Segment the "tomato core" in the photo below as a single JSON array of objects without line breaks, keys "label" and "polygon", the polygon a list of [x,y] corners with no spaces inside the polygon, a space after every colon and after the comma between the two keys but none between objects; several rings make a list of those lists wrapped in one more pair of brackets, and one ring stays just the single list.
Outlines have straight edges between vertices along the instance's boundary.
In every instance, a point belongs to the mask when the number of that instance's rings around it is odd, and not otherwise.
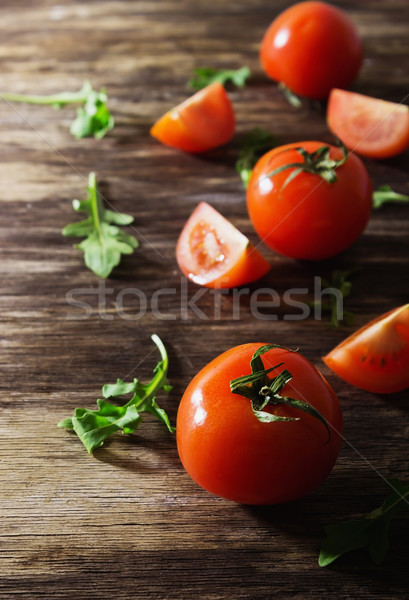
[{"label": "tomato core", "polygon": [[222,240],[218,235],[216,229],[205,221],[200,221],[191,232],[190,241],[191,252],[195,255],[197,263],[204,271],[215,267],[217,263],[221,263],[226,259],[228,251]]}]

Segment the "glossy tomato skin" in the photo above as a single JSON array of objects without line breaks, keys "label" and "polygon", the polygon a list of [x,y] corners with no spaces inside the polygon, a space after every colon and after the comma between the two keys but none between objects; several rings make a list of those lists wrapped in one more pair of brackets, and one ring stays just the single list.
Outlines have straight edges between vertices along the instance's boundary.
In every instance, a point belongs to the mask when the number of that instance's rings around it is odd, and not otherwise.
[{"label": "glossy tomato skin", "polygon": [[327,120],[329,128],[348,148],[361,155],[377,159],[389,158],[397,155],[409,148],[409,106],[386,101],[356,93],[338,89],[333,89],[330,95],[327,108]]},{"label": "glossy tomato skin", "polygon": [[328,367],[344,380],[357,387],[373,393],[390,394],[409,388],[409,303],[382,315],[369,323],[347,338],[323,358]]},{"label": "glossy tomato skin", "polygon": [[201,153],[225,144],[233,137],[235,130],[235,113],[231,102],[224,88],[219,82],[215,82],[202,89],[191,97],[162,116],[153,126],[150,131],[151,135],[164,144],[190,153]]},{"label": "glossy tomato skin", "polygon": [[261,44],[260,59],[263,67],[268,76],[277,81],[282,82],[296,94],[315,99],[325,99],[333,87],[343,88],[349,86],[358,74],[363,60],[363,45],[355,25],[343,11],[326,3],[310,1],[296,4],[287,9],[274,20],[266,32]]},{"label": "glossy tomato skin", "polygon": [[270,270],[271,266],[245,236],[217,211],[207,203],[202,202],[196,208],[185,225],[179,237],[176,250],[177,262],[182,272],[192,281],[205,287],[223,289],[237,287],[254,281],[265,275]]},{"label": "glossy tomato skin", "polygon": [[[247,190],[247,206],[250,218],[257,233],[266,244],[280,254],[297,259],[314,260],[326,259],[339,253],[347,248],[358,238],[365,228],[372,210],[372,184],[367,171],[361,160],[355,154],[350,154],[345,164],[336,169],[337,179],[336,183],[328,183],[316,174],[301,173],[285,186],[287,179],[294,169],[285,170],[271,177],[267,175],[282,165],[304,161],[296,148],[301,147],[310,153],[326,144],[315,141],[295,143],[276,148],[264,155],[255,166]],[[343,155],[339,148],[330,145],[330,158],[340,159]]]},{"label": "glossy tomato skin", "polygon": [[262,356],[266,368],[284,361],[285,365],[277,369],[277,373],[286,368],[293,374],[293,380],[284,387],[282,394],[310,402],[326,419],[331,432],[330,442],[326,443],[328,435],[324,425],[317,419],[303,412],[283,406],[275,407],[276,414],[301,418],[297,421],[262,423],[254,416],[248,399],[230,392],[230,380],[251,372],[250,361],[253,354],[262,344],[251,343],[235,347],[220,355],[199,372],[189,385],[182,398],[177,415],[177,443],[179,455],[184,467],[194,481],[209,492],[235,502],[266,505],[287,502],[301,497],[313,491],[327,477],[335,462],[340,448],[343,425],[341,409],[333,390],[314,366],[298,353],[275,349]]}]

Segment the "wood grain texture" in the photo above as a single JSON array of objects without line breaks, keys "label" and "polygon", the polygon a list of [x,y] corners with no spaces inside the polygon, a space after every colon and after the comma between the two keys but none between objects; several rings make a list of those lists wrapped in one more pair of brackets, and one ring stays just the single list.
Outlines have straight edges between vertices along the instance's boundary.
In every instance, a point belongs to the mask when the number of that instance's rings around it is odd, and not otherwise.
[{"label": "wood grain texture", "polygon": [[[310,300],[315,276],[328,276],[333,269],[362,265],[347,307],[356,313],[355,327],[408,300],[408,207],[390,206],[374,214],[364,235],[351,249],[330,262],[304,265],[262,250],[273,266],[269,274],[240,297],[238,309],[232,293],[219,297],[185,282],[176,267],[175,244],[183,223],[200,200],[209,202],[256,242],[246,214],[244,192],[234,169],[238,139],[256,125],[271,130],[282,143],[315,138],[330,142],[323,112],[310,105],[299,111],[289,108],[274,85],[265,78],[258,63],[258,45],[269,22],[290,2],[254,0],[59,1],[4,0],[0,7],[0,91],[44,93],[79,89],[85,79],[107,88],[117,127],[103,140],[73,140],[68,132],[73,110],[0,103],[0,521],[0,598],[89,599],[236,599],[292,598],[387,599],[407,597],[407,517],[391,526],[391,548],[384,566],[374,567],[363,554],[352,554],[325,571],[316,565],[324,525],[367,512],[381,503],[387,491],[382,477],[396,476],[408,481],[408,404],[406,392],[387,399],[354,389],[330,374],[319,358],[355,328],[329,329],[324,321],[286,319],[291,310],[281,299],[288,288],[304,288]],[[344,412],[346,441],[334,471],[319,491],[287,506],[257,508],[235,505],[201,491],[185,474],[179,462],[174,439],[150,418],[134,436],[116,436],[90,458],[76,438],[55,426],[77,406],[93,407],[103,384],[121,377],[149,377],[157,358],[149,338],[155,331],[169,348],[172,393],[159,399],[174,423],[182,391],[197,371],[220,352],[243,341],[270,341],[298,347],[326,375],[339,396]],[[162,146],[148,136],[153,120],[188,95],[186,83],[194,66],[236,67],[249,64],[254,74],[247,88],[230,92],[237,113],[237,136],[229,145],[200,157],[182,154]],[[365,63],[354,90],[406,103],[409,88],[407,20],[409,7],[405,0],[338,2],[356,22],[365,40]],[[133,256],[125,258],[105,284],[84,267],[82,255],[61,234],[62,227],[75,219],[70,200],[83,197],[89,171],[96,170],[104,197],[118,210],[135,215],[134,232],[142,244]],[[376,187],[384,182],[407,194],[408,153],[384,162],[365,161]],[[250,297],[260,286],[278,291],[280,307],[263,309],[264,319],[255,319],[250,312]],[[176,290],[159,299],[160,320],[151,311],[152,299],[159,287]],[[147,300],[146,311],[140,303],[142,293]]]}]

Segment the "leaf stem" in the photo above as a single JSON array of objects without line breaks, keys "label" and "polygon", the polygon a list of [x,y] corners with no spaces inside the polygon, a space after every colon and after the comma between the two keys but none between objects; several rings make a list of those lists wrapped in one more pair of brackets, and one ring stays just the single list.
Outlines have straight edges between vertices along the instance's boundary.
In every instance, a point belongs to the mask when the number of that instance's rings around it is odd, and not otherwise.
[{"label": "leaf stem", "polygon": [[143,395],[141,395],[137,403],[133,402],[137,407],[144,402],[149,398],[154,395],[157,390],[162,388],[164,384],[166,384],[167,379],[168,363],[168,357],[166,349],[162,341],[156,333],[151,336],[152,341],[155,343],[160,353],[162,363],[159,368],[157,367],[155,374],[152,380],[148,385]]},{"label": "leaf stem", "polygon": [[99,196],[97,188],[97,183],[96,176],[95,172],[90,172],[88,179],[88,188],[91,213],[95,228],[97,230],[99,238],[102,245],[104,242],[104,237],[101,225],[101,213],[103,209],[101,205]]},{"label": "leaf stem", "polygon": [[2,93],[0,96],[3,100],[14,102],[42,105],[56,105],[60,106],[77,103],[84,103],[87,99],[92,88],[89,82],[85,82],[82,88],[77,92],[65,92],[49,95],[32,95],[8,93]]},{"label": "leaf stem", "polygon": [[32,95],[9,93],[0,94],[0,100],[40,105],[50,105],[56,108],[61,108],[67,105],[74,104],[80,105],[77,109],[77,116],[71,124],[70,131],[73,136],[78,139],[93,136],[98,139],[104,137],[114,126],[114,119],[107,105],[108,98],[105,89],[101,87],[100,91],[93,90],[92,85],[87,80],[78,92],[64,92],[48,95]]}]

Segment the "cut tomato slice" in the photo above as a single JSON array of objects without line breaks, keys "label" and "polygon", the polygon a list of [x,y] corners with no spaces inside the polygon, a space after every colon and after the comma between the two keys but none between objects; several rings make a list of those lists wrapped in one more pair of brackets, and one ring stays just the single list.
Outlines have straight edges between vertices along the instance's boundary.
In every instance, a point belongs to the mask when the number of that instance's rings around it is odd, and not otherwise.
[{"label": "cut tomato slice", "polygon": [[190,153],[201,153],[225,144],[233,137],[235,129],[235,116],[232,104],[224,88],[219,82],[215,82],[202,89],[191,97],[162,116],[153,126],[150,131],[151,135],[166,145],[177,148]]},{"label": "cut tomato slice", "polygon": [[327,110],[327,122],[330,130],[350,149],[359,154],[374,158],[386,158],[394,156],[402,152],[409,147],[409,110],[407,106],[339,89],[333,89],[330,95]]},{"label": "cut tomato slice", "polygon": [[179,266],[183,273],[191,280],[200,285],[212,288],[230,288],[242,285],[258,279],[267,273],[271,266],[242,233],[218,212],[207,203],[202,202],[196,208],[186,223],[178,240],[176,253]]},{"label": "cut tomato slice", "polygon": [[332,371],[351,384],[368,391],[376,393],[394,393],[406,389],[409,385],[409,303],[379,317],[365,326],[349,337],[331,351],[323,360]]}]

